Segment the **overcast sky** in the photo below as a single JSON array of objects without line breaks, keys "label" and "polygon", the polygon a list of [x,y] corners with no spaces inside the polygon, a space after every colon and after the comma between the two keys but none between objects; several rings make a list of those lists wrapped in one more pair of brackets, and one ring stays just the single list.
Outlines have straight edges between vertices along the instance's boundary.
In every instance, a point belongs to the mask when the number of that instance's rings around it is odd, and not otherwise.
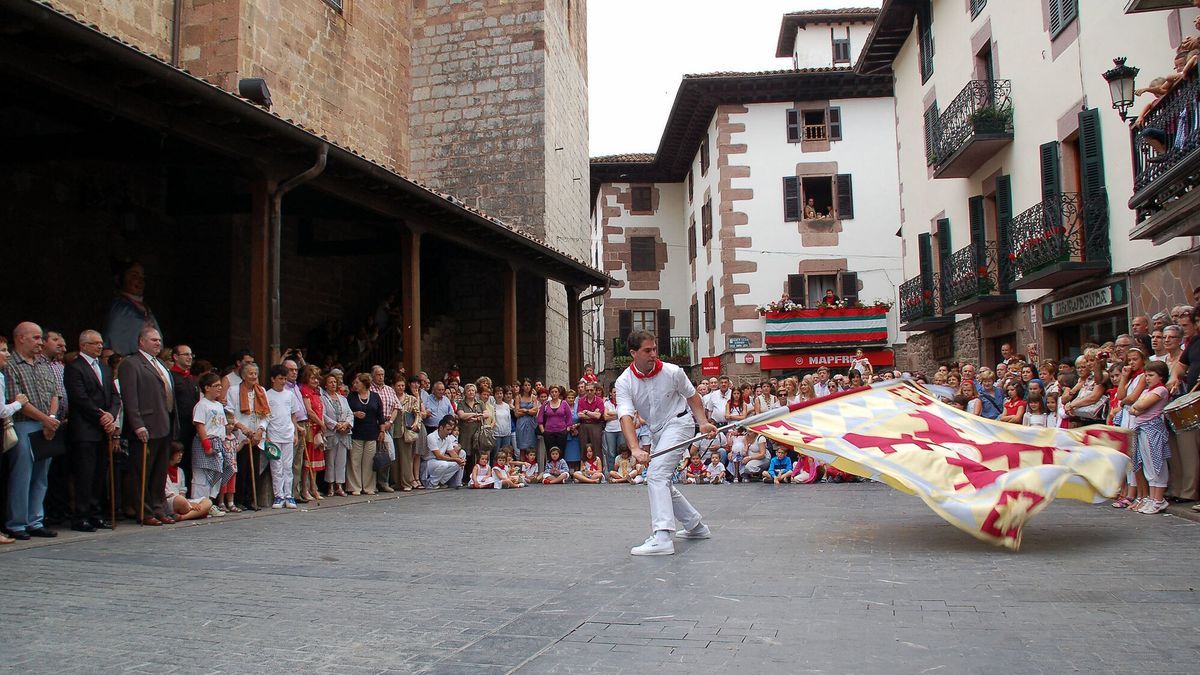
[{"label": "overcast sky", "polygon": [[879,5],[878,0],[592,0],[588,1],[590,156],[656,150],[682,75],[720,71],[747,71],[791,68],[791,61],[774,57],[782,16],[789,11]]}]

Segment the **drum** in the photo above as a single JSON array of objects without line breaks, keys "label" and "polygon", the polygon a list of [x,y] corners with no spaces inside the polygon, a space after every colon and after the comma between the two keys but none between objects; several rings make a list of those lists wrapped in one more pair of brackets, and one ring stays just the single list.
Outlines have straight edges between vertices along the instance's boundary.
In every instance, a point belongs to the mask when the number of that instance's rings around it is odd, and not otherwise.
[{"label": "drum", "polygon": [[1177,433],[1200,429],[1200,391],[1187,394],[1173,402],[1164,409],[1164,415],[1172,429]]}]

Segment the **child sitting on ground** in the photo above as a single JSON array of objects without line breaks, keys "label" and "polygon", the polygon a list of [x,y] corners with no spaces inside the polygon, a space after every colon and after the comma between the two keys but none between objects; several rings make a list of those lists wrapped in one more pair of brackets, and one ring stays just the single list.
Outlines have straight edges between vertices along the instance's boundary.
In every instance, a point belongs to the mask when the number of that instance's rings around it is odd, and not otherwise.
[{"label": "child sitting on ground", "polygon": [[576,482],[591,484],[596,484],[601,482],[603,478],[603,472],[599,460],[595,454],[594,448],[590,444],[585,447],[583,458],[580,465],[580,469],[573,473],[573,477]]},{"label": "child sitting on ground", "polygon": [[725,472],[725,466],[721,461],[719,453],[714,449],[709,456],[709,462],[706,466],[707,470],[707,474],[706,478],[708,483],[713,484],[720,484],[724,482]]},{"label": "child sitting on ground", "polygon": [[728,433],[727,458],[733,477],[733,482],[742,482],[741,465],[746,456],[746,432],[740,428],[734,428]]},{"label": "child sitting on ground", "polygon": [[609,483],[630,483],[632,479],[636,474],[635,468],[631,458],[631,450],[625,446],[621,446],[618,456],[615,461],[615,469],[609,472]]},{"label": "child sitting on ground", "polygon": [[529,484],[540,483],[544,476],[541,472],[536,456],[536,449],[526,449],[524,452],[524,459],[520,463],[520,470],[524,478],[524,483]]},{"label": "child sitting on ground", "polygon": [[787,454],[787,450],[784,446],[780,445],[776,447],[776,455],[771,461],[766,472],[764,473],[763,482],[768,483],[773,481],[776,485],[783,483],[790,482],[792,477],[793,462]]},{"label": "child sitting on ground", "polygon": [[186,479],[184,475],[179,469],[179,464],[182,460],[184,452],[183,445],[178,442],[171,442],[171,452],[165,488],[165,503],[171,510],[177,521],[207,518],[212,507],[212,500],[206,497],[192,500],[186,499],[187,490]]},{"label": "child sitting on ground", "polygon": [[690,451],[690,456],[685,467],[685,482],[688,484],[696,484],[706,482],[707,470],[700,455],[700,451],[698,446],[693,445]]},{"label": "child sitting on ground", "polygon": [[469,488],[476,489],[491,489],[495,480],[491,468],[488,464],[488,457],[487,453],[480,453],[476,463],[472,470],[469,482]]},{"label": "child sitting on ground", "polygon": [[510,488],[521,488],[525,486],[523,473],[516,471],[511,471],[514,467],[509,466],[509,452],[505,449],[501,449],[497,452],[495,465],[491,469],[493,482],[492,483],[493,487],[497,489]]},{"label": "child sitting on ground", "polygon": [[542,483],[547,485],[552,484],[562,484],[566,482],[570,474],[570,470],[568,464],[562,457],[561,449],[556,446],[550,448],[548,452],[549,457],[547,462],[546,471],[542,479]]}]

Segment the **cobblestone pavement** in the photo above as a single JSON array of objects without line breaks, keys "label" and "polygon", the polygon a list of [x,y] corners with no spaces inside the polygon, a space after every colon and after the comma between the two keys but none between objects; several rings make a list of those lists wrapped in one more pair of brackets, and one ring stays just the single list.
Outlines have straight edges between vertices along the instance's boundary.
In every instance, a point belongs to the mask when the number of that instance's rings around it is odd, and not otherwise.
[{"label": "cobblestone pavement", "polygon": [[184,672],[489,673],[696,672],[773,673],[1198,672],[1200,662],[1200,598],[1197,587],[1199,524],[1171,516],[1144,516],[1060,501],[1033,519],[1019,554],[982,544],[945,524],[917,500],[878,485],[734,486],[691,486],[686,490],[714,531],[711,541],[679,541],[673,557],[631,558],[626,551],[646,536],[647,508],[644,489],[630,486],[536,487],[519,491],[410,493],[394,499],[165,528],[136,528],[0,550],[0,669],[29,672]]}]

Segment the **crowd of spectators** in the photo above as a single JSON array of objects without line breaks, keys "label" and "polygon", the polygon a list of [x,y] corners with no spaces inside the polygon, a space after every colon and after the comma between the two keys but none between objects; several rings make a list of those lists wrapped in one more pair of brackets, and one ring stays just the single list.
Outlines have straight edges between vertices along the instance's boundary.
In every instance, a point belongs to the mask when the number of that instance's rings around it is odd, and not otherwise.
[{"label": "crowd of spectators", "polygon": [[[645,468],[637,463],[620,430],[614,388],[604,389],[590,365],[574,388],[527,379],[505,385],[484,375],[464,384],[456,366],[438,378],[375,366],[357,373],[305,363],[298,348],[263,371],[248,351],[236,353],[222,369],[197,358],[187,343],[165,348],[157,327],[144,323],[131,354],[113,351],[98,331],[84,330],[73,353],[61,334],[24,322],[13,331],[13,349],[0,337],[0,381],[6,437],[4,542],[56,535],[46,524],[67,523],[81,532],[112,527],[112,511],[150,526],[261,508],[289,509],[334,497],[464,487],[498,489],[569,483],[643,484]],[[950,362],[929,373],[875,370],[860,350],[846,373],[821,368],[812,374],[737,383],[725,375],[696,381],[708,420],[719,427],[783,407],[892,378],[912,377],[964,411],[999,421],[1047,428],[1106,423],[1136,430],[1127,488],[1113,506],[1150,514],[1164,509],[1168,498],[1196,501],[1200,468],[1195,431],[1172,431],[1163,424],[1163,408],[1195,387],[1200,373],[1200,345],[1194,307],[1182,306],[1152,317],[1135,317],[1132,332],[1107,343],[1085,345],[1077,359],[1040,359],[1033,344],[1021,355],[1006,343],[994,367]],[[733,427],[695,444],[674,475],[680,483],[809,483],[859,480],[763,437]],[[637,437],[646,452],[651,443],[649,426],[637,419]]]}]

